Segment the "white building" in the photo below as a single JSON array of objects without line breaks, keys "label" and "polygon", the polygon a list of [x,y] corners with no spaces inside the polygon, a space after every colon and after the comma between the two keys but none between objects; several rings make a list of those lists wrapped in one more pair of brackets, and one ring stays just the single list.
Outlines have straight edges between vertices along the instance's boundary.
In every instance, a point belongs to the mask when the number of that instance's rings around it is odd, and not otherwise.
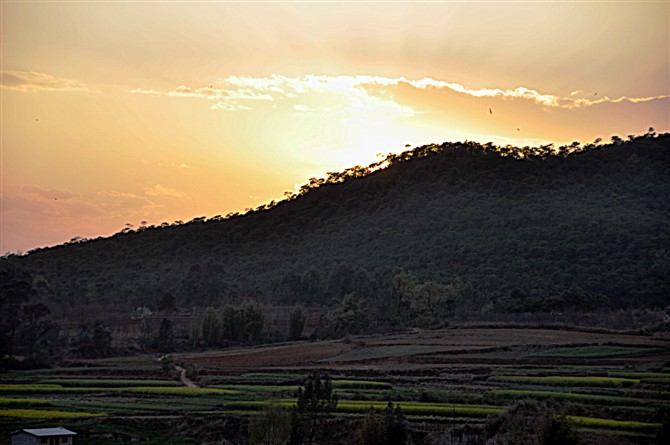
[{"label": "white building", "polygon": [[53,428],[25,429],[13,434],[11,444],[14,445],[72,445],[74,437],[77,433],[61,427],[55,427]]}]

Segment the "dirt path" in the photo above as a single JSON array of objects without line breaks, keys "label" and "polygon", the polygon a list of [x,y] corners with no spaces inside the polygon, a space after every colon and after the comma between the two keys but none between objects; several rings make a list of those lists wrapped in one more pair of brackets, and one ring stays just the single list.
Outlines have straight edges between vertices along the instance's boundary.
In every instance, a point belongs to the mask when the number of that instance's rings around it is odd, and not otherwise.
[{"label": "dirt path", "polygon": [[188,387],[193,388],[198,388],[198,386],[186,376],[186,370],[182,367],[175,365],[175,369],[180,373],[180,379],[183,384]]}]

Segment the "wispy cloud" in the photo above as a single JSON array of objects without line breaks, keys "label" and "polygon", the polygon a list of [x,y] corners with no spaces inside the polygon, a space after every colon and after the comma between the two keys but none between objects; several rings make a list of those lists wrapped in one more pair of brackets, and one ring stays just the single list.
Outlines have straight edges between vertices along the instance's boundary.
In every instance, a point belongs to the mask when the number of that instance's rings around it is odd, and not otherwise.
[{"label": "wispy cloud", "polygon": [[[182,85],[170,90],[134,89],[132,93],[200,98],[215,102],[209,107],[214,110],[234,111],[252,109],[261,102],[287,102],[297,112],[316,111],[353,111],[383,113],[396,116],[411,116],[416,113],[412,108],[397,102],[392,94],[392,87],[408,86],[417,90],[447,90],[471,98],[497,98],[528,101],[542,107],[572,109],[607,103],[631,102],[636,103],[668,98],[668,95],[639,98],[622,97],[614,99],[605,96],[597,98],[579,98],[580,90],[573,91],[569,97],[546,93],[524,86],[520,86],[514,89],[490,88],[473,88],[461,84],[428,78],[413,80],[402,77],[394,78],[367,75],[341,76],[309,75],[294,77],[272,75],[268,77],[233,76],[222,79],[216,86],[194,88]],[[323,100],[325,95],[329,100]]]},{"label": "wispy cloud", "polygon": [[116,212],[127,213],[131,213],[140,210],[147,211],[160,206],[145,197],[132,192],[114,191],[100,191],[96,194],[103,199],[99,201],[99,205],[107,211],[113,214]]},{"label": "wispy cloud", "polygon": [[210,108],[231,111],[252,109],[239,103],[243,101],[273,101],[273,97],[268,94],[259,93],[250,89],[226,89],[210,87],[193,88],[183,85],[181,85],[173,89],[166,91],[147,89],[135,89],[131,90],[132,93],[154,95],[163,95],[173,97],[185,97],[198,98],[216,101]]},{"label": "wispy cloud", "polygon": [[48,91],[90,91],[89,87],[78,80],[65,78],[56,77],[49,74],[31,71],[7,70],[0,72],[2,88],[23,92]]},{"label": "wispy cloud", "polygon": [[68,191],[56,189],[46,189],[36,186],[31,185],[22,187],[22,192],[27,195],[37,198],[47,200],[70,200],[82,197],[77,194],[72,193]]},{"label": "wispy cloud", "polygon": [[210,107],[213,110],[233,111],[250,110],[262,103],[268,104],[277,101],[288,104],[297,112],[313,111],[334,112],[371,112],[397,116],[413,116],[415,111],[410,107],[403,106],[388,98],[379,97],[371,94],[365,89],[366,85],[372,77],[368,76],[317,76],[311,75],[296,77],[274,75],[266,78],[231,76],[220,81],[217,86],[194,88],[182,85],[166,91],[139,88],[131,90],[132,93],[141,94],[199,98],[214,102]]},{"label": "wispy cloud", "polygon": [[175,189],[167,187],[162,186],[159,184],[154,184],[144,188],[144,193],[149,196],[165,196],[175,198],[181,198],[186,196],[186,194]]}]

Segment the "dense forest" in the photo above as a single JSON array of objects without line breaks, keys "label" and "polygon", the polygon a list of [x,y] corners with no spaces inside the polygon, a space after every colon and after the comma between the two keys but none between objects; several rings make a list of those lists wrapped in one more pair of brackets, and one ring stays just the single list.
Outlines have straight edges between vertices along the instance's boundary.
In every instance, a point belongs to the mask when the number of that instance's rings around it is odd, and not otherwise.
[{"label": "dense forest", "polygon": [[[656,135],[652,129],[644,135],[585,145],[526,147],[499,146],[470,142],[427,145],[389,156],[367,167],[358,166],[311,181],[296,194],[245,213],[125,230],[110,237],[91,240],[76,238],[65,244],[3,259],[31,274],[35,293],[60,317],[73,311],[126,313],[140,306],[154,308],[167,298],[179,307],[220,307],[248,302],[329,307],[334,325],[363,323],[378,326],[410,321],[429,324],[463,310],[535,311],[571,308],[666,306],[670,290],[670,134]],[[346,315],[354,308],[366,308],[367,320],[346,320]]]}]

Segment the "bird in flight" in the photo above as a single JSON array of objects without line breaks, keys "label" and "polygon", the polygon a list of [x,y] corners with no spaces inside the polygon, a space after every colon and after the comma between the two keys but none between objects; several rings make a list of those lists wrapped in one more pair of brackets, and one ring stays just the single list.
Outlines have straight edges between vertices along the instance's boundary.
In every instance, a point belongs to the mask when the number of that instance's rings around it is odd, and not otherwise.
[{"label": "bird in flight", "polygon": [[492,114],[493,114],[492,111],[491,107],[490,109],[489,107],[489,113]]}]

